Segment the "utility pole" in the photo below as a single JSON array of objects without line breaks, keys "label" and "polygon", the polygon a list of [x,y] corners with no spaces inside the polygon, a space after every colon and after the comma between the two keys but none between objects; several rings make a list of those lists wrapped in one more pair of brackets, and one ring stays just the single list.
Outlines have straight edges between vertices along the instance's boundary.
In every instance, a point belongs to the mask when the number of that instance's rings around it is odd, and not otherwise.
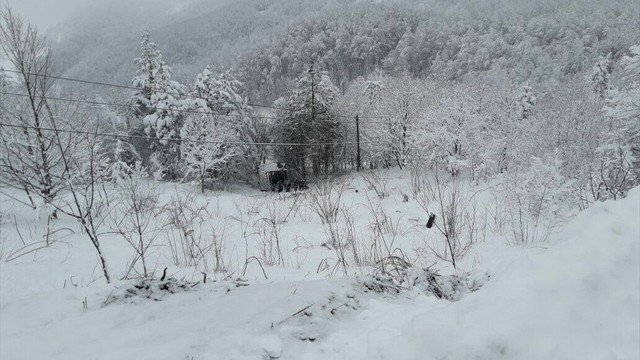
[{"label": "utility pole", "polygon": [[313,65],[312,63],[308,71],[308,72],[311,76],[311,110],[312,120],[314,120],[315,112],[315,108],[314,110],[315,105],[315,101],[314,76],[314,72]]},{"label": "utility pole", "polygon": [[[5,71],[3,67],[0,67],[0,90],[1,92],[5,92]],[[2,93],[0,93],[0,100],[4,100],[4,94]]]},{"label": "utility pole", "polygon": [[357,151],[356,160],[357,172],[359,172],[361,167],[360,145],[360,137],[359,122],[359,118],[357,114],[356,114],[355,118],[356,122],[356,137]]},{"label": "utility pole", "polygon": [[[311,77],[311,120],[309,126],[310,129],[313,129],[313,126],[315,126],[315,84],[315,75],[313,66],[312,62],[308,71]],[[314,176],[317,176],[316,172],[317,172],[315,161],[312,161],[312,169],[314,173]],[[306,168],[306,155],[303,159],[303,169]],[[314,149],[311,151],[315,152],[318,150]],[[305,171],[305,178],[306,176],[306,169]]]}]

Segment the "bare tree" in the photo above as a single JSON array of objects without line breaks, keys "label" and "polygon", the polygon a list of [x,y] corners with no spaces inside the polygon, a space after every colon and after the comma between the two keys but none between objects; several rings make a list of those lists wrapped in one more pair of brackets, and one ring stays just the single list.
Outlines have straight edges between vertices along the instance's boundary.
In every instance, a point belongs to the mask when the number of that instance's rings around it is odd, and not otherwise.
[{"label": "bare tree", "polygon": [[[97,135],[98,127],[93,134],[86,134],[81,140],[82,148],[77,150],[72,157],[62,151],[61,161],[69,173],[66,179],[66,196],[61,196],[52,203],[55,209],[79,222],[82,228],[96,250],[106,282],[110,284],[110,278],[105,257],[99,239],[99,228],[106,218],[108,210],[108,196],[100,185],[104,182],[108,181],[109,169],[107,165],[107,158],[100,153],[101,144]],[[56,144],[60,147],[64,146],[59,136],[60,131],[54,131],[57,139]],[[77,154],[85,154],[79,158]]]},{"label": "bare tree", "polygon": [[11,65],[18,74],[16,83],[13,90],[21,95],[2,102],[0,108],[11,126],[2,128],[0,139],[2,151],[0,161],[0,171],[2,183],[25,191],[32,207],[37,207],[33,196],[43,199],[44,205],[50,204],[64,185],[64,174],[66,170],[62,164],[60,151],[65,149],[55,145],[56,137],[42,128],[52,128],[51,108],[47,106],[46,98],[52,84],[49,77],[51,65],[50,50],[44,37],[31,25],[25,25],[20,17],[6,5],[0,8],[0,47]]},{"label": "bare tree", "polygon": [[119,205],[119,212],[112,214],[110,227],[117,233],[122,236],[133,249],[135,253],[134,257],[130,264],[128,273],[135,268],[139,260],[142,265],[142,275],[146,278],[151,276],[147,263],[147,259],[150,250],[165,228],[163,224],[163,207],[159,205],[159,193],[156,187],[151,184],[145,183],[143,179],[146,173],[138,167],[129,179],[121,181],[119,189],[120,198]]},{"label": "bare tree", "polygon": [[55,217],[60,212],[78,221],[95,248],[107,283],[110,279],[104,254],[99,241],[98,228],[103,223],[108,201],[106,194],[100,192],[99,183],[105,179],[108,173],[108,166],[99,151],[100,145],[97,124],[92,132],[86,129],[96,123],[88,115],[79,112],[79,108],[68,108],[64,112],[50,104],[47,97],[52,85],[49,77],[51,66],[50,52],[45,39],[30,25],[24,25],[23,20],[5,5],[0,10],[0,46],[19,75],[20,80],[21,98],[26,99],[24,104],[18,102],[13,110],[6,108],[4,103],[0,105],[10,116],[14,123],[2,132],[3,155],[0,164],[3,182],[26,191],[28,195],[35,195],[43,200],[44,205],[53,208],[49,217]]}]

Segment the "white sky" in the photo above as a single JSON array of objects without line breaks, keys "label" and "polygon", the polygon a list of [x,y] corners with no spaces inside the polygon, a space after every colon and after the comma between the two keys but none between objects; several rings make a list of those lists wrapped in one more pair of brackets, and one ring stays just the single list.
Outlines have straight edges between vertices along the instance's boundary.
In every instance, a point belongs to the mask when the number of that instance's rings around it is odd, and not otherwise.
[{"label": "white sky", "polygon": [[44,31],[48,28],[63,21],[74,12],[77,7],[88,3],[100,1],[101,0],[4,0],[0,0],[2,2],[8,1],[9,6],[20,14],[26,20],[38,27],[39,30]]}]

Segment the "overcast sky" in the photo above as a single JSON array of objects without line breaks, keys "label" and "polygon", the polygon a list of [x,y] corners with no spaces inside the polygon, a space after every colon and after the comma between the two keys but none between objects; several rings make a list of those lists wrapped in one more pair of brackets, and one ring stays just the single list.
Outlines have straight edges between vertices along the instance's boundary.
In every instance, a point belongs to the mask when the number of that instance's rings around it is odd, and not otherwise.
[{"label": "overcast sky", "polygon": [[[65,20],[78,6],[92,2],[101,1],[99,0],[8,0],[10,6],[20,14],[24,18],[36,26],[42,31]],[[7,0],[0,0],[1,3]]]}]

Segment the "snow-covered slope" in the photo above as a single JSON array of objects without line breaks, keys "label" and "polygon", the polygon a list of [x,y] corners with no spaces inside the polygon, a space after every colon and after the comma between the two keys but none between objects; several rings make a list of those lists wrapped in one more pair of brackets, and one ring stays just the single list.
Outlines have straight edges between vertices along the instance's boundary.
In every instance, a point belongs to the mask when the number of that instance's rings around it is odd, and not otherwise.
[{"label": "snow-covered slope", "polygon": [[[547,249],[525,249],[487,245],[477,251],[485,260],[476,269],[491,271],[491,279],[478,291],[454,303],[415,293],[395,295],[365,292],[355,277],[324,279],[320,276],[289,276],[285,269],[266,280],[251,280],[248,284],[222,281],[200,284],[187,291],[166,295],[160,302],[137,297],[103,306],[104,301],[116,294],[124,293],[128,283],[121,282],[116,290],[100,281],[88,287],[77,279],[59,285],[60,274],[73,274],[91,253],[74,250],[67,257],[62,246],[48,251],[61,253],[58,259],[44,252],[32,261],[13,261],[0,264],[0,359],[8,359],[401,359],[637,359],[640,355],[640,189],[636,188],[623,200],[598,203],[575,217],[549,243]],[[86,297],[87,309],[83,309],[82,302]]]},{"label": "snow-covered slope", "polygon": [[[640,353],[640,189],[636,188],[623,200],[598,203],[577,216],[556,236],[549,249],[527,259],[512,263],[501,273],[493,274],[492,279],[479,291],[455,303],[436,303],[427,299],[415,299],[413,304],[392,304],[376,302],[370,305],[366,315],[332,334],[330,340],[342,345],[340,353],[351,352],[344,358],[357,359],[586,359],[639,359]],[[360,346],[346,346],[355,342],[362,342]]]}]

